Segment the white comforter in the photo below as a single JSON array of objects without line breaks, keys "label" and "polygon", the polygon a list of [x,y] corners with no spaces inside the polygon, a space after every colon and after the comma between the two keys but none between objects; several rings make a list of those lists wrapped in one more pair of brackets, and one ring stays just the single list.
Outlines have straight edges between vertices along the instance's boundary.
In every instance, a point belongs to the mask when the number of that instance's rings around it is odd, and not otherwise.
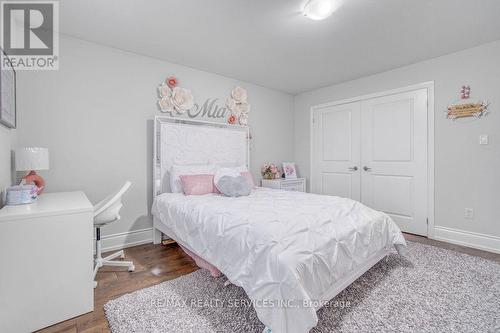
[{"label": "white comforter", "polygon": [[170,236],[219,269],[233,283],[242,287],[253,302],[259,319],[275,333],[305,333],[317,324],[316,307],[296,306],[310,300],[319,300],[335,282],[380,250],[393,245],[400,251],[407,245],[397,225],[385,214],[369,208],[358,202],[349,199],[303,193],[257,188],[248,197],[230,198],[214,194],[200,196],[166,193],[157,197],[153,205],[153,214],[171,231]]}]

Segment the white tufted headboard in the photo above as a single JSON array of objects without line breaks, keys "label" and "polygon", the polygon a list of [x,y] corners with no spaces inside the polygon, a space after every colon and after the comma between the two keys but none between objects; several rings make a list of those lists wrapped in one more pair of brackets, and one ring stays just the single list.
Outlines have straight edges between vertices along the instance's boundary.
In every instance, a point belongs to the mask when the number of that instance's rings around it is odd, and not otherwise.
[{"label": "white tufted headboard", "polygon": [[170,192],[169,177],[169,172],[173,164],[187,164],[210,163],[218,164],[231,163],[238,163],[238,165],[249,165],[249,132],[248,127],[220,123],[156,116],[154,122],[154,134],[153,185],[154,197],[160,193]]}]

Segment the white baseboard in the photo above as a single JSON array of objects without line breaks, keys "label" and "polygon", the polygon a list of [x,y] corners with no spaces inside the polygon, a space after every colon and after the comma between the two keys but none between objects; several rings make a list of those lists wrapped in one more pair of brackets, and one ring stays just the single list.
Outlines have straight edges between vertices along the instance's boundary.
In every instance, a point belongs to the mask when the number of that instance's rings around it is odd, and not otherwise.
[{"label": "white baseboard", "polygon": [[120,233],[103,236],[101,236],[101,243],[103,252],[112,251],[123,249],[129,247],[150,243],[152,243],[152,228],[146,228],[142,229],[136,230]]},{"label": "white baseboard", "polygon": [[500,253],[500,237],[493,236],[472,232],[456,229],[444,227],[436,226],[434,228],[434,236],[431,238],[438,240],[469,247],[476,248],[482,250],[496,253]]}]

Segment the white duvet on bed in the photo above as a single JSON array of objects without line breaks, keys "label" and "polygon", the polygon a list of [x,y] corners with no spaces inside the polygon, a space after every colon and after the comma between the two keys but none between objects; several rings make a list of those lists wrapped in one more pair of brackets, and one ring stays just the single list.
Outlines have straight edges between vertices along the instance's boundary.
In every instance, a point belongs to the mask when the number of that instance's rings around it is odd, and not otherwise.
[{"label": "white duvet on bed", "polygon": [[170,236],[219,269],[233,283],[242,287],[253,302],[259,319],[275,333],[305,333],[317,324],[316,308],[298,305],[310,300],[319,300],[335,282],[382,249],[395,245],[399,252],[407,245],[397,225],[385,214],[369,208],[358,202],[344,198],[258,188],[250,196],[234,198],[213,194],[198,196],[187,196],[177,193],[165,193],[155,198],[152,213],[171,231]]}]

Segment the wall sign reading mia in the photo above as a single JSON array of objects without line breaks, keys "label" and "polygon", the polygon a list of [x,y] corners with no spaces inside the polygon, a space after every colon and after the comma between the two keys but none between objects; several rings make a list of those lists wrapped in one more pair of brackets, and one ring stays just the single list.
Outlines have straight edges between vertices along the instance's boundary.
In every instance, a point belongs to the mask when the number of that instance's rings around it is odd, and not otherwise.
[{"label": "wall sign reading mia", "polygon": [[172,116],[179,116],[186,115],[190,118],[198,118],[223,119],[231,124],[239,124],[244,126],[248,126],[248,116],[250,109],[250,105],[247,100],[247,94],[246,90],[240,87],[235,87],[231,92],[230,96],[226,99],[225,104],[221,105],[218,98],[207,98],[203,104],[195,103],[194,98],[190,90],[178,86],[178,79],[174,76],[170,76],[158,87],[159,97],[158,104],[160,108],[161,112],[168,113]]},{"label": "wall sign reading mia", "polygon": [[187,116],[191,118],[198,118],[203,117],[221,119],[219,118],[228,119],[230,112],[225,104],[222,106],[218,104],[218,98],[211,99],[209,98],[201,105],[194,103],[193,107],[189,110],[187,110]]}]

